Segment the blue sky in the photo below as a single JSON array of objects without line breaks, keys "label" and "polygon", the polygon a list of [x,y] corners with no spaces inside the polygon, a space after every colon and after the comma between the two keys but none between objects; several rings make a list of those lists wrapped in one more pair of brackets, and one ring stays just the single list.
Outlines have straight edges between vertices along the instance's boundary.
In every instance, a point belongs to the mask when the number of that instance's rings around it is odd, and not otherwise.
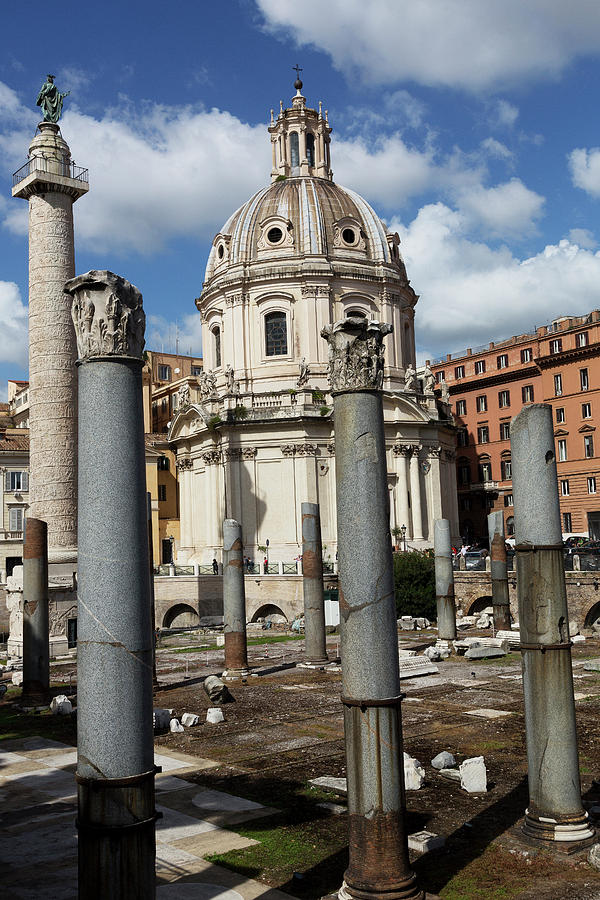
[{"label": "blue sky", "polygon": [[417,307],[417,341],[420,355],[433,357],[527,330],[560,314],[581,314],[600,305],[600,139],[598,124],[600,57],[600,4],[595,0],[503,0],[327,0],[232,0],[160,4],[155,0],[86,4],[50,14],[46,3],[4,0],[0,71],[0,367],[0,399],[8,378],[26,378],[27,227],[26,202],[10,198],[10,175],[24,162],[38,119],[35,98],[48,70],[54,73],[60,90],[71,90],[61,125],[77,164],[90,168],[90,192],[75,205],[76,269],[110,268],[141,288],[148,317],[148,346],[172,348],[177,325],[181,350],[199,352],[200,324],[193,300],[200,294],[210,242],[230,213],[270,179],[270,146],[266,129],[270,108],[290,103],[296,61],[303,67],[304,92],[310,106],[322,99],[333,127],[332,158],[335,180],[362,193],[400,238],[409,277],[421,299]]}]

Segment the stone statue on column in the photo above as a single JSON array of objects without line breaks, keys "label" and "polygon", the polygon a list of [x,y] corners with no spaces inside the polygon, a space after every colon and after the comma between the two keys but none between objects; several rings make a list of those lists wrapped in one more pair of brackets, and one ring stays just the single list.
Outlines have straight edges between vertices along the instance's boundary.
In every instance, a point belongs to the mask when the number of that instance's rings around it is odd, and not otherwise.
[{"label": "stone statue on column", "polygon": [[47,79],[40,90],[36,101],[36,105],[41,107],[43,114],[43,120],[48,122],[57,123],[62,114],[63,101],[71,92],[63,93],[59,92],[54,82],[55,75],[48,74]]},{"label": "stone statue on column", "polygon": [[416,372],[414,368],[410,362],[405,370],[405,386],[404,388],[405,392],[415,392],[417,389],[417,385]]}]

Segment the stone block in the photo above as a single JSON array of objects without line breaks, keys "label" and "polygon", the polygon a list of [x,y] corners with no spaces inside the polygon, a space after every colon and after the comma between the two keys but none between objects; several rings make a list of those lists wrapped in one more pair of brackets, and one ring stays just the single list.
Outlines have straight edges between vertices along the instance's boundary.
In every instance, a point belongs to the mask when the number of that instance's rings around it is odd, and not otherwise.
[{"label": "stone block", "polygon": [[438,770],[455,767],[456,763],[454,755],[447,751],[442,751],[431,760],[431,765]]},{"label": "stone block", "polygon": [[486,768],[483,756],[466,759],[459,767],[459,770],[461,783],[461,787],[469,793],[481,793],[487,791],[487,777]]},{"label": "stone block", "polygon": [[177,718],[171,718],[169,727],[171,733],[184,733],[184,727]]},{"label": "stone block", "polygon": [[491,616],[486,613],[482,613],[479,617],[476,622],[476,628],[489,628],[491,625],[493,620]]},{"label": "stone block", "polygon": [[509,630],[501,630],[496,632],[496,638],[503,642],[507,642],[509,646],[517,646],[520,642],[520,635],[519,631]]},{"label": "stone block", "polygon": [[214,703],[220,703],[233,702],[234,699],[225,683],[219,678],[216,676],[212,675],[206,677],[203,683],[203,687],[209,698]]},{"label": "stone block", "polygon": [[427,657],[431,661],[438,661],[442,658],[441,655],[441,651],[435,646],[433,645],[428,647],[423,651],[423,655]]},{"label": "stone block", "polygon": [[398,651],[400,658],[409,658],[414,657],[418,654],[416,650],[402,649],[401,647]]},{"label": "stone block", "polygon": [[571,640],[574,644],[577,643],[585,642],[586,639],[584,635],[580,634],[576,634],[576,635],[571,636]]},{"label": "stone block", "polygon": [[459,770],[456,768],[444,768],[439,771],[440,776],[452,781],[461,782],[461,776]]},{"label": "stone block", "polygon": [[583,667],[584,671],[600,672],[600,658],[596,658],[598,659],[593,659],[585,661]]},{"label": "stone block", "polygon": [[224,716],[222,710],[219,708],[209,708],[207,711],[206,723],[211,724],[218,724],[224,722]]},{"label": "stone block", "polygon": [[53,698],[50,704],[50,709],[53,715],[69,715],[72,713],[73,709],[71,702],[65,695],[58,695]]},{"label": "stone block", "polygon": [[428,658],[422,657],[404,658],[399,660],[399,675],[400,679],[410,678],[423,675],[438,674],[439,670]]},{"label": "stone block", "polygon": [[421,854],[445,846],[445,838],[429,831],[424,830],[408,836],[408,847],[413,850]]},{"label": "stone block", "polygon": [[496,710],[487,708],[479,708],[481,709],[468,710],[465,714],[482,718],[492,719],[504,717],[510,715],[509,711]]},{"label": "stone block", "polygon": [[569,621],[569,634],[571,638],[572,638],[580,633],[580,627],[576,621]]},{"label": "stone block", "polygon": [[189,713],[184,713],[181,717],[181,722],[183,726],[190,727],[198,725],[200,721],[200,717],[197,715]]},{"label": "stone block", "polygon": [[309,784],[315,787],[338,794],[340,796],[347,797],[347,779],[343,777],[327,776],[321,776],[313,779],[309,779]]},{"label": "stone block", "polygon": [[425,780],[425,771],[418,761],[404,751],[404,771],[405,789],[410,791],[419,790],[422,786]]},{"label": "stone block", "polygon": [[506,650],[499,647],[473,646],[465,652],[465,658],[472,659],[483,659],[501,657],[506,656]]},{"label": "stone block", "polygon": [[12,675],[11,680],[13,685],[18,686],[22,685],[23,681],[23,671],[15,671]]}]

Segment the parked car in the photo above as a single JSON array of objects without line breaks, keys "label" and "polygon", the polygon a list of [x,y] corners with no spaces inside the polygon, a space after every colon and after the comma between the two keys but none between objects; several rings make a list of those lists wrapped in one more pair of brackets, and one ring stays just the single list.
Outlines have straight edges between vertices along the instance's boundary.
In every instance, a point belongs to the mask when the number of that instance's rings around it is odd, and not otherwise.
[{"label": "parked car", "polygon": [[466,569],[485,569],[485,559],[489,553],[485,550],[479,550],[477,551],[468,551],[465,555],[465,563]]}]

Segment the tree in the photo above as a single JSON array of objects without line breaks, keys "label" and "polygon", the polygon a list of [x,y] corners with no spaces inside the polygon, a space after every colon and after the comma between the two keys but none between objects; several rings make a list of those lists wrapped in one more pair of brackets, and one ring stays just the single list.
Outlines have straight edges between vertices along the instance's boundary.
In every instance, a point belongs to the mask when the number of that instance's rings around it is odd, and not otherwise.
[{"label": "tree", "polygon": [[435,588],[434,556],[428,551],[413,551],[411,552],[394,554],[394,572],[395,594],[397,616],[405,615],[420,616],[433,620],[437,619]]}]

